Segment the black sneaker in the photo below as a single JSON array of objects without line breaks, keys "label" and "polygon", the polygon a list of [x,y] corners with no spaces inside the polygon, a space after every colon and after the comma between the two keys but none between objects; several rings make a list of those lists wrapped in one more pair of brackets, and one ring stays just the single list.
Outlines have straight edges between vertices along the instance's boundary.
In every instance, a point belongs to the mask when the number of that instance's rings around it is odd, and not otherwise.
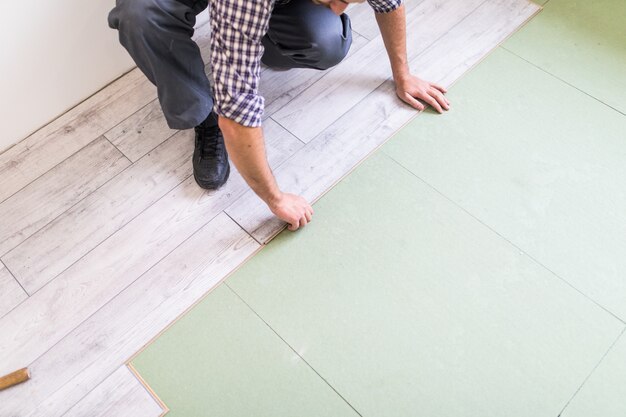
[{"label": "black sneaker", "polygon": [[217,124],[217,116],[212,112],[204,122],[195,127],[195,148],[193,156],[193,169],[194,177],[198,185],[204,189],[215,190],[225,184],[230,174],[230,167],[222,133]]}]

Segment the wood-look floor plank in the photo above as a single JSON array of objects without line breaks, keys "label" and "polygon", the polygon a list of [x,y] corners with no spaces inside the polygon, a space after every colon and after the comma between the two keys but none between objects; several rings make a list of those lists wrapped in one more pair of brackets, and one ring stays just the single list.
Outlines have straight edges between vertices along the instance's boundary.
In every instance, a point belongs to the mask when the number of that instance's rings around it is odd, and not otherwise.
[{"label": "wood-look floor plank", "polygon": [[[87,144],[94,140],[144,106],[156,97],[156,89],[137,68],[112,83],[60,117],[7,150],[0,155],[0,201],[4,200],[64,160]],[[198,38],[206,38],[209,29],[207,24],[195,30]],[[206,46],[200,50],[206,55]]]},{"label": "wood-look floor plank", "polygon": [[[33,376],[30,385],[15,391],[12,397],[5,399],[5,405],[0,405],[0,412],[10,413],[19,410],[26,416],[56,416],[60,415],[120,364],[126,361],[142,347],[258,249],[259,245],[228,217],[222,213],[202,228],[85,322],[77,328],[31,365]],[[27,407],[24,403],[25,398],[29,399]]]},{"label": "wood-look floor plank", "polygon": [[[505,40],[526,22],[541,10],[541,6],[527,0],[492,0],[483,4],[467,19],[461,22],[437,42],[411,61],[411,66],[420,69],[421,74],[428,79],[435,79],[449,86],[464,73],[479,62],[492,50]],[[450,59],[448,51],[455,51],[455,59]],[[487,22],[491,22],[490,26]]]},{"label": "wood-look floor plank", "polygon": [[126,366],[121,366],[64,415],[64,417],[119,417],[126,416],[139,417],[159,417],[164,411],[159,404]]},{"label": "wood-look floor plank", "polygon": [[[346,12],[350,17],[352,28],[355,32],[369,40],[372,40],[380,34],[374,12],[370,5],[366,2],[350,5]],[[425,0],[404,0],[405,9],[407,14],[410,12]]]},{"label": "wood-look floor plank", "polygon": [[[223,210],[248,188],[241,177],[234,169],[227,184],[218,191],[210,193],[199,188],[191,176],[186,180],[68,268],[42,288],[0,320],[0,356],[3,360],[0,364],[0,373],[24,363],[29,364],[64,337],[83,321],[104,305],[191,235]],[[288,158],[291,151],[296,151],[303,145],[276,124],[274,130],[282,134],[268,136],[268,156],[274,167]],[[119,189],[111,191],[117,193],[132,193],[136,190]]]},{"label": "wood-look floor plank", "polygon": [[0,201],[4,200],[61,162],[86,145],[99,137],[106,131],[141,107],[156,94],[153,86],[149,84],[136,69],[131,72],[90,98],[80,106],[81,111],[75,115],[75,111],[70,112],[74,117],[67,120],[69,116],[62,116],[63,124],[58,122],[51,125],[57,128],[53,131],[50,126],[46,126],[0,155]]},{"label": "wood-look floor plank", "polygon": [[[346,12],[350,18],[353,31],[367,39],[372,40],[380,34],[378,28],[374,12],[371,7],[366,1],[362,3],[354,4],[349,6]],[[418,3],[420,0],[406,0],[405,5],[412,3]]]},{"label": "wood-look floor plank", "polygon": [[27,298],[27,294],[25,292],[5,266],[0,262],[0,318],[2,317],[21,302]]},{"label": "wood-look floor plank", "polygon": [[[302,194],[310,200],[315,200],[347,173],[372,151],[386,141],[390,135],[413,117],[416,113],[396,97],[394,83],[388,80],[379,87],[308,144],[275,172],[279,182],[285,190]],[[499,0],[485,3],[430,48],[411,62],[412,67],[419,68],[422,76],[448,85],[458,78],[469,68],[474,65],[500,42],[539,10],[538,6],[525,1],[513,0]],[[252,193],[248,192],[227,209],[228,214],[260,242],[267,242],[283,228],[284,224],[276,219],[261,201]],[[471,38],[471,48],[467,45]]]},{"label": "wood-look floor plank", "polygon": [[[333,69],[323,71],[312,69],[303,69],[280,70],[268,68],[262,74],[259,89],[261,94],[265,100],[265,107],[264,118],[267,118],[280,109],[296,97],[303,91]],[[353,35],[353,42],[347,57],[349,57],[366,45],[370,41],[355,33]]]},{"label": "wood-look floor plank", "polygon": [[[376,37],[365,46],[348,58],[272,116],[279,123],[304,142],[308,142],[384,82],[390,76],[390,69],[385,48],[381,37]],[[409,59],[416,56],[457,24],[474,10],[483,0],[452,1],[448,0],[428,0],[419,4],[407,14],[407,39]]]},{"label": "wood-look floor plank", "polygon": [[193,178],[189,178],[53,280],[0,320],[0,356],[4,359],[0,364],[0,373],[31,363],[64,337],[148,270],[191,235],[223,210],[230,200],[240,194],[244,188],[244,183],[240,176],[236,176],[217,193],[209,194],[197,187]]},{"label": "wood-look floor plank", "polygon": [[[193,151],[193,130],[178,133],[88,197],[83,200],[4,256],[3,259],[29,293],[33,293],[172,189],[191,174],[191,155]],[[293,154],[303,144],[274,122],[266,124],[265,131],[268,142],[270,163],[277,164]],[[63,240],[57,237],[64,236]]]},{"label": "wood-look floor plank", "polygon": [[159,145],[178,131],[168,127],[158,99],[154,99],[144,107],[104,134],[123,154],[133,162],[137,161],[148,152]]},{"label": "wood-look floor plank", "polygon": [[19,244],[60,214],[91,193],[128,166],[130,162],[113,146],[105,138],[101,137],[96,140],[40,177],[0,204],[0,255],[5,253]]},{"label": "wood-look floor plank", "polygon": [[190,132],[181,132],[169,140],[77,204],[3,256],[3,260],[26,290],[32,294],[70,265],[176,186],[191,173],[190,161],[192,150]]}]

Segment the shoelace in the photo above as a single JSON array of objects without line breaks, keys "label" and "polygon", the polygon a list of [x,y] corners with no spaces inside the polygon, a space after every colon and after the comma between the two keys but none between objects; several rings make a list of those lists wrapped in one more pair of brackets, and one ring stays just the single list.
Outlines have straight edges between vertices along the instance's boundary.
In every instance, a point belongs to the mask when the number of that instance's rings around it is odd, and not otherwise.
[{"label": "shoelace", "polygon": [[223,149],[223,141],[218,139],[218,126],[208,126],[200,125],[195,128],[197,134],[196,147],[200,147],[200,155],[202,159],[207,155],[212,156],[216,155]]}]

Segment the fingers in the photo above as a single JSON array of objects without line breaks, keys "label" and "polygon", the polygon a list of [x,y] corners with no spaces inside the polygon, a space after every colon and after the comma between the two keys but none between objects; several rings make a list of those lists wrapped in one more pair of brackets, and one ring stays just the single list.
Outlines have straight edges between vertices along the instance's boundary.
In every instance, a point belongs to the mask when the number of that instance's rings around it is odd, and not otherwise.
[{"label": "fingers", "polygon": [[446,110],[449,110],[449,102],[445,96],[438,90],[434,88],[432,88],[430,92],[430,95],[435,98],[442,108]]},{"label": "fingers", "polygon": [[307,203],[306,204],[300,211],[300,215],[295,215],[292,219],[288,221],[288,229],[291,231],[295,231],[306,226],[310,221],[311,223],[314,212],[313,208]]},{"label": "fingers", "polygon": [[299,227],[299,220],[295,220],[297,221],[290,222],[288,225],[288,230],[292,231],[296,231]]},{"label": "fingers", "polygon": [[301,228],[305,227],[308,223],[306,216],[302,216],[299,222],[299,227]]},{"label": "fingers", "polygon": [[301,228],[306,226],[306,225],[312,221],[313,212],[312,207],[307,204],[307,205],[304,210],[304,214],[302,216],[299,221],[299,225]]},{"label": "fingers", "polygon": [[422,96],[421,98],[438,112],[443,114],[443,109],[439,103],[435,98],[428,94],[424,94],[423,98]]},{"label": "fingers", "polygon": [[431,86],[436,89],[443,93],[447,93],[447,89],[439,84],[431,83]]},{"label": "fingers", "polygon": [[405,92],[403,96],[401,96],[402,99],[413,107],[419,111],[423,111],[425,107],[423,107],[425,106],[408,93]]}]

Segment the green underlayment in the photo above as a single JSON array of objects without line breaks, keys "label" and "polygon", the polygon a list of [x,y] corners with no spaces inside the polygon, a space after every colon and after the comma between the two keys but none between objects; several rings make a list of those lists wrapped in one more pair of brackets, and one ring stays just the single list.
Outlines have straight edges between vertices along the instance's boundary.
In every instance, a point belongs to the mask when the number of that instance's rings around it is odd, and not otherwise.
[{"label": "green underlayment", "polygon": [[[626,208],[626,117],[602,103],[618,108],[626,103],[625,94],[602,89],[603,75],[623,73],[625,54],[599,63],[602,55],[567,29],[553,26],[554,16],[580,3],[580,14],[614,16],[626,10],[626,2],[551,0],[538,18],[458,82],[449,94],[454,109],[442,117],[427,111],[414,120],[317,203],[315,221],[301,233],[284,232],[137,356],[132,364],[171,410],[170,416],[271,417],[340,416],[557,416],[564,406],[563,417],[623,417],[626,413],[626,336],[620,337],[625,319],[626,229],[623,219]],[[576,72],[568,72],[553,50],[569,42],[587,53]],[[603,38],[620,35],[622,28],[605,25]],[[608,67],[601,75],[593,67]]]}]

